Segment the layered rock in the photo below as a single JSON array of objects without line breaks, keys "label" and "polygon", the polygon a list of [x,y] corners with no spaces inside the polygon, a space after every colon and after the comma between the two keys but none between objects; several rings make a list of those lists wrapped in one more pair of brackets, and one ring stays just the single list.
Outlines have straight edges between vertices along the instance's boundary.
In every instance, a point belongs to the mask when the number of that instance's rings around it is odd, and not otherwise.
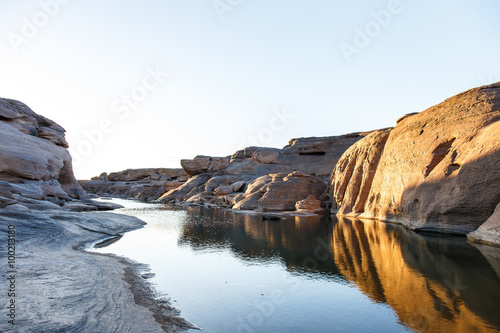
[{"label": "layered rock", "polygon": [[[59,206],[68,201],[86,198],[86,193],[75,179],[72,168],[71,157],[67,149],[68,145],[64,135],[65,130],[53,121],[35,113],[26,105],[17,101],[6,99],[0,99],[0,192],[1,196],[0,201],[4,207],[15,205],[29,206],[35,201],[47,201]],[[38,205],[51,205],[42,202],[34,202]]]},{"label": "layered rock", "polygon": [[101,197],[129,198],[147,202],[154,202],[165,193],[177,188],[181,186],[188,178],[183,169],[177,168],[150,168],[146,169],[129,169],[119,172],[115,172],[108,174],[103,172],[99,177],[94,177],[90,180],[81,180],[79,182],[86,191]]},{"label": "layered rock", "polygon": [[322,195],[327,187],[324,181],[316,177],[299,172],[293,172],[289,174],[282,173],[272,174],[260,177],[250,184],[244,194],[240,194],[232,200],[233,209],[246,210],[271,211],[291,211],[296,210],[296,204],[312,195],[318,197]]},{"label": "layered rock", "polygon": [[[324,199],[323,192],[306,187],[308,192],[304,192],[302,188],[298,190],[291,187],[294,182],[290,180],[283,181],[289,174],[304,175],[300,177],[290,176],[290,179],[303,178],[303,182],[309,179],[313,179],[324,189],[323,180],[327,180],[330,175],[335,164],[346,149],[370,132],[348,134],[343,136],[302,138],[290,140],[289,144],[282,149],[258,147],[249,147],[238,151],[229,157],[220,157],[198,156],[191,160],[182,160],[181,164],[185,171],[191,178],[179,188],[166,193],[159,198],[159,202],[168,203],[180,203],[210,205],[239,209],[252,209],[277,210],[279,206],[283,210],[296,210],[295,202],[306,199],[310,194]],[[276,203],[272,203],[266,199],[257,204],[253,193],[247,192],[252,182],[252,190],[256,189],[256,184],[267,184],[271,190],[283,186],[290,192],[298,191],[297,198],[275,197]],[[310,211],[323,212],[322,208],[310,208]],[[270,198],[274,190],[267,194],[266,198]],[[247,203],[241,208],[240,201]],[[263,179],[269,181],[272,185],[266,183]]]},{"label": "layered rock", "polygon": [[123,171],[110,173],[109,175],[105,173],[100,175],[99,177],[94,177],[93,180],[125,181],[155,180],[165,181],[174,180],[181,180],[179,181],[187,180],[187,175],[182,168],[145,168],[143,169],[128,169]]},{"label": "layered rock", "polygon": [[189,159],[181,159],[181,165],[187,175],[188,174],[190,176],[202,173],[212,173],[219,170],[223,169],[229,165],[230,157],[216,157],[204,156],[200,155],[191,160]]},{"label": "layered rock", "polygon": [[360,214],[364,217],[403,223],[415,229],[465,234],[476,229],[491,216],[500,199],[500,170],[497,165],[500,160],[500,83],[464,92],[420,113],[402,117],[389,134],[381,132],[365,138],[345,153],[335,170],[331,185],[338,211],[342,214]]},{"label": "layered rock", "polygon": [[249,183],[254,179],[252,176],[244,175],[239,176],[233,175],[227,175],[215,176],[205,173],[191,177],[188,181],[178,188],[168,192],[159,198],[158,202],[169,203],[178,203],[197,204],[211,206],[231,207],[231,203],[234,197],[238,194],[243,193]]}]

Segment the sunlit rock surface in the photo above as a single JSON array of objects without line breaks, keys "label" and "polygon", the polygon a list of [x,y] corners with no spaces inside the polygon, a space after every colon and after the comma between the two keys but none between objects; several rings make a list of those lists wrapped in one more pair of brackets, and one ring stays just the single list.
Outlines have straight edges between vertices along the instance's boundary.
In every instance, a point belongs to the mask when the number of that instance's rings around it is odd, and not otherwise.
[{"label": "sunlit rock surface", "polygon": [[420,113],[402,117],[388,135],[381,133],[361,140],[345,153],[332,176],[331,191],[334,195],[334,205],[340,214],[352,214],[364,217],[403,223],[415,229],[465,234],[476,229],[491,216],[500,199],[500,124],[500,82],[466,91]]}]

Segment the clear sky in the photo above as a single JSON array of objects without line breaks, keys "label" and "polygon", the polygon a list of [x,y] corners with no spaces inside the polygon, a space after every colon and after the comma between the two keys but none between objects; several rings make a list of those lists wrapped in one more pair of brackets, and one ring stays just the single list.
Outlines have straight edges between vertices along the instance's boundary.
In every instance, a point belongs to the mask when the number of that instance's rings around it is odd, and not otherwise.
[{"label": "clear sky", "polygon": [[238,147],[254,145],[282,147],[293,137],[328,136],[393,126],[397,118],[407,113],[421,111],[467,89],[500,80],[500,2],[496,0],[393,0],[389,1],[283,0],[66,0],[14,1],[0,0],[0,96],[20,100],[37,112],[63,125],[75,163],[75,174],[80,180],[105,172],[142,167],[178,167],[180,158],[191,158],[199,154],[218,156],[231,155]]}]

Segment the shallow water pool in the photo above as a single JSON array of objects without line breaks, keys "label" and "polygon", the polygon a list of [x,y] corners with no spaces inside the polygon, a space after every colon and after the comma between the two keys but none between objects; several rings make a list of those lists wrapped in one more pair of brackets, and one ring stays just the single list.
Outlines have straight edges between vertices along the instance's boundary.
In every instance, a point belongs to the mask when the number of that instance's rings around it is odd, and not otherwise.
[{"label": "shallow water pool", "polygon": [[156,275],[152,280],[159,290],[168,294],[184,318],[207,332],[393,332],[416,331],[463,332],[500,331],[500,249],[467,243],[465,238],[416,234],[398,225],[344,218],[318,217],[293,217],[278,221],[263,221],[257,216],[240,215],[201,207],[179,208],[112,199],[126,207],[115,212],[138,217],[149,224],[145,228],[127,233],[119,240],[97,252],[118,254],[149,265]]}]

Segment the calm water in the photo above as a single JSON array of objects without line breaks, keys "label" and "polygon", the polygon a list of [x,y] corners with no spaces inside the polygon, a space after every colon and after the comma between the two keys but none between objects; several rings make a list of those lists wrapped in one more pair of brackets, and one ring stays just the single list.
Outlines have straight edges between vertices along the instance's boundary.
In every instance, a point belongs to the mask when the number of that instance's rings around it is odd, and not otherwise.
[{"label": "calm water", "polygon": [[397,225],[343,218],[333,219],[329,217],[291,218],[279,221],[262,221],[257,217],[240,215],[203,208],[178,209],[119,200],[114,201],[126,206],[120,213],[135,216],[149,223],[145,228],[125,234],[123,238],[109,246],[95,251],[122,255],[149,264],[156,276],[153,280],[159,290],[167,293],[182,312],[182,316],[207,332],[399,332],[410,331],[469,332],[500,331],[500,249],[468,244],[464,238],[438,237],[413,233]]}]

